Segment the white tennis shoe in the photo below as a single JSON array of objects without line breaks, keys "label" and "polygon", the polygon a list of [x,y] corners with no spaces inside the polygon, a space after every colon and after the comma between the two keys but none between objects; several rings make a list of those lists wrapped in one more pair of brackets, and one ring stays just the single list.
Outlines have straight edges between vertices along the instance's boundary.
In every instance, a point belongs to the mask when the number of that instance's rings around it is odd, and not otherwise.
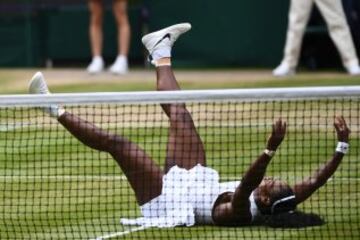
[{"label": "white tennis shoe", "polygon": [[121,75],[129,73],[128,72],[128,62],[127,57],[123,56],[124,55],[119,55],[116,59],[112,66],[109,69],[109,71],[113,74]]},{"label": "white tennis shoe", "polygon": [[273,76],[278,77],[283,77],[292,76],[296,74],[295,68],[291,67],[286,63],[281,63],[278,67],[273,70]]},{"label": "white tennis shoe", "polygon": [[350,66],[346,67],[346,69],[349,75],[355,76],[359,76],[360,74],[360,66],[358,64],[354,64],[352,65],[348,65]]},{"label": "white tennis shoe", "polygon": [[89,65],[88,64],[87,70],[89,74],[97,74],[102,72],[104,68],[105,62],[104,64],[104,60],[99,56],[95,56],[97,57],[94,57]]},{"label": "white tennis shoe", "polygon": [[32,78],[29,84],[29,93],[34,94],[51,94],[48,88],[43,75],[41,72],[37,72]]},{"label": "white tennis shoe", "polygon": [[172,25],[172,26],[165,28],[155,32],[150,33],[146,35],[142,38],[142,42],[146,48],[149,52],[150,56],[152,56],[153,55],[155,51],[163,49],[169,49],[169,51],[175,42],[179,37],[181,34],[185,33],[191,29],[191,24],[189,23],[182,23],[180,24]]},{"label": "white tennis shoe", "polygon": [[[47,84],[43,75],[41,72],[37,72],[32,78],[29,84],[29,93],[34,94],[44,94],[48,95],[51,94],[51,93],[48,88]],[[66,111],[61,107],[57,105],[51,105],[48,107],[43,107],[42,110],[47,113],[51,116],[54,117],[58,117]]]}]

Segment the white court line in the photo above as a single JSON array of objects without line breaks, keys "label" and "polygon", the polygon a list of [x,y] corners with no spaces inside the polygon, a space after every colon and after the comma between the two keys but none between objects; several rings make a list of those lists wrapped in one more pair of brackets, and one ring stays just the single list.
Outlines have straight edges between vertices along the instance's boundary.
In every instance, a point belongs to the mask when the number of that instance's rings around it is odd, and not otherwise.
[{"label": "white court line", "polygon": [[105,235],[94,238],[96,239],[90,239],[93,240],[98,240],[109,239],[111,238],[123,236],[131,233],[147,229],[147,228],[151,228],[148,226],[143,226],[136,228],[132,228],[132,229],[121,232],[112,233]]}]

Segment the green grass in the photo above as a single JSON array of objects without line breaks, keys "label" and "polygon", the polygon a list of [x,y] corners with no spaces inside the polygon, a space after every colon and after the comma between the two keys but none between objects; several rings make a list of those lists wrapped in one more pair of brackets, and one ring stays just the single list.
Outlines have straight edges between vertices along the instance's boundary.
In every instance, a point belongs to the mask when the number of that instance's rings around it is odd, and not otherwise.
[{"label": "green grass", "polygon": [[[222,179],[239,179],[250,164],[263,149],[274,118],[282,116],[289,122],[289,129],[285,140],[268,169],[268,175],[280,177],[292,184],[298,180],[310,175],[320,164],[330,158],[336,143],[336,137],[332,126],[333,116],[342,113],[349,122],[352,129],[351,142],[351,152],[345,157],[341,166],[331,181],[311,198],[299,207],[302,211],[317,213],[325,219],[326,225],[301,229],[272,229],[264,226],[231,228],[208,226],[180,227],[169,229],[148,229],[131,233],[115,239],[300,239],[360,239],[360,163],[359,159],[360,139],[359,125],[360,113],[358,101],[350,102],[326,102],[322,101],[314,105],[306,102],[296,103],[285,103],[281,105],[247,103],[236,107],[229,108],[220,104],[206,108],[214,114],[204,116],[205,106],[189,106],[205,145],[207,155],[208,165],[218,170]],[[119,223],[120,217],[135,217],[141,215],[133,193],[122,172],[109,155],[89,149],[75,139],[55,121],[32,109],[26,110],[1,109],[0,114],[0,190],[0,239],[88,239],[116,232],[123,232],[130,228]],[[132,108],[134,116],[124,116],[122,108],[114,110],[113,116],[104,116],[101,120],[83,115],[91,121],[95,120],[101,127],[122,135],[139,144],[159,165],[163,165],[166,151],[167,132],[167,122],[158,107],[151,120],[138,122],[137,114],[143,111],[144,107]],[[234,83],[226,83],[184,80],[183,85],[187,88],[275,87],[348,84],[353,85],[360,83],[360,78],[334,77],[318,78],[300,76],[291,80],[264,79],[254,82],[242,80]],[[148,90],[153,88],[151,82],[104,82],[96,81],[92,84],[77,82],[54,85],[54,92]],[[10,91],[11,82],[24,81],[19,76],[24,76],[29,73],[7,72],[0,72],[0,82],[7,86],[3,92],[24,92],[27,87],[17,87]],[[88,108],[87,113],[106,114],[107,110]],[[125,121],[125,127],[121,125]]]},{"label": "green grass", "polygon": [[[18,131],[4,133],[0,143],[0,147],[3,153],[1,157],[0,175],[9,177],[0,179],[0,187],[4,190],[0,193],[1,205],[0,232],[3,238],[13,239],[18,238],[54,239],[89,238],[112,232],[123,231],[127,229],[118,223],[119,218],[139,216],[133,193],[126,182],[118,178],[122,174],[111,158],[106,154],[87,149],[64,131],[54,132],[47,128],[37,128],[37,131],[27,132]],[[310,239],[317,239],[319,235],[333,239],[344,238],[349,229],[357,229],[359,221],[359,210],[360,204],[357,200],[359,196],[358,170],[360,166],[355,152],[347,156],[342,168],[337,172],[334,180],[325,187],[300,209],[317,213],[324,217],[328,223],[321,227],[298,230],[275,230],[264,227],[245,227],[241,228],[199,227],[167,229],[150,229],[126,236],[129,240],[147,235],[154,240],[169,235],[176,239],[192,238],[197,239],[207,238],[212,239],[241,239],[265,237],[271,239],[281,237],[287,239],[306,236]],[[222,132],[227,141],[219,141],[219,137],[210,134],[218,130],[208,128],[204,141],[208,144],[207,149],[209,164],[219,170],[223,178],[239,178],[263,147],[264,143],[263,139],[266,134],[264,130],[230,128]],[[321,141],[316,143],[325,147],[304,148],[313,142],[305,132],[302,136],[290,130],[288,140],[284,143],[273,163],[268,169],[269,175],[280,176],[292,183],[295,177],[307,175],[329,156],[325,152],[333,152],[335,139],[322,132],[317,136]],[[131,136],[137,134],[141,137],[135,137],[150,154],[158,144],[164,145],[166,136],[160,128],[151,129],[127,130],[126,135]],[[26,148],[6,145],[20,139],[32,139]],[[235,140],[237,134],[259,140],[247,142],[242,139]],[[162,165],[165,151],[163,146],[156,162]],[[359,139],[352,139],[352,148],[359,148]],[[300,146],[294,147],[298,137],[305,139]],[[348,177],[357,178],[354,182],[347,180]],[[160,135],[156,142],[152,137],[154,135]],[[43,179],[35,178],[31,176],[43,176]],[[109,177],[98,180],[98,176]],[[338,238],[333,237],[333,232],[336,232]],[[200,134],[204,135],[204,130],[200,130]],[[60,176],[73,176],[73,178],[65,177]],[[223,146],[219,148],[216,143]]]},{"label": "green grass", "polygon": [[[105,85],[100,83],[88,85],[86,84],[74,84],[72,85],[55,87],[53,88],[54,92],[94,92],[98,91],[102,92],[111,91],[120,91],[118,92],[127,91],[136,91],[143,90],[141,91],[155,90],[154,83],[149,82],[147,83],[142,83],[141,85],[138,83],[132,83],[122,84],[114,83]],[[224,86],[224,84],[220,82],[210,83],[205,85],[204,83],[198,83],[193,81],[189,82],[185,81],[181,85],[183,89],[200,89],[204,88],[208,89],[237,88],[250,88],[273,87],[284,87],[284,81],[269,81],[265,80],[254,83],[250,82],[234,83],[229,83]],[[293,79],[287,83],[288,88],[289,87],[320,86],[338,86],[341,80],[337,79],[331,79],[317,80],[310,82],[308,80],[298,79]],[[360,84],[360,79],[348,79],[340,83],[343,85],[353,85]]]},{"label": "green grass", "polygon": [[[87,84],[74,84],[65,86],[53,87],[54,92],[94,92],[98,91],[102,92],[111,91],[124,91],[155,90],[154,82],[138,83],[130,83],[125,84],[113,83],[105,85],[101,83],[97,83],[89,85]],[[228,84],[224,85],[222,81],[216,82],[211,82],[205,85],[204,82],[188,81],[182,81],[182,89],[200,89],[207,88],[205,89],[240,88],[244,88],[279,87],[284,87],[284,78],[279,80],[259,80],[255,82],[250,81],[226,83]],[[313,81],[309,81],[308,79],[296,78],[290,79],[286,84],[287,87],[321,86],[336,86],[340,83],[345,86],[346,85],[355,85],[360,84],[360,78],[354,78],[333,78],[317,79]]]},{"label": "green grass", "polygon": [[[294,87],[317,86],[360,85],[360,77],[349,77],[348,75],[337,72],[316,72],[299,74],[293,77],[281,78],[275,78],[271,76],[270,70],[249,70],[245,69],[244,72],[236,69],[221,69],[215,70],[209,69],[191,70],[177,69],[176,73],[179,82],[183,89],[211,89],[234,88],[252,88],[275,87]],[[152,70],[147,71],[139,70],[133,70],[129,76],[119,77],[107,74],[94,76],[90,76],[81,69],[56,69],[54,70],[44,70],[50,86],[53,92],[85,92],[114,91],[142,91],[155,90],[155,76]],[[38,69],[19,69],[15,70],[9,69],[0,69],[0,94],[10,94],[27,93],[28,81]],[[68,81],[61,83],[64,79]]]}]

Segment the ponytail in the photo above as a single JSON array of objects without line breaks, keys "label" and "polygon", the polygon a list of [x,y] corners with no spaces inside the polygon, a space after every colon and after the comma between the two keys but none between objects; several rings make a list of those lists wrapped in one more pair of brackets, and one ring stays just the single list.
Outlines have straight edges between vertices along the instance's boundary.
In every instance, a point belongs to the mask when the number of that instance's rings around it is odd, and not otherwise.
[{"label": "ponytail", "polygon": [[300,228],[323,225],[325,223],[323,219],[318,215],[311,213],[305,213],[298,211],[293,211],[291,212],[287,212],[276,214],[266,216],[265,225],[270,227],[277,228]]}]

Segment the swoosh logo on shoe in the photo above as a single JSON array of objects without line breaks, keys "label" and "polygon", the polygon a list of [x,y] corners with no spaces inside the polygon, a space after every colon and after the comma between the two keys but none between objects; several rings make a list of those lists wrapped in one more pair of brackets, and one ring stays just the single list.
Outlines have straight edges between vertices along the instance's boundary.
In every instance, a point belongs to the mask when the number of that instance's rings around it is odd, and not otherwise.
[{"label": "swoosh logo on shoe", "polygon": [[171,35],[168,33],[162,37],[154,46],[153,48],[154,48],[164,40],[167,38],[170,40],[171,39]]}]

